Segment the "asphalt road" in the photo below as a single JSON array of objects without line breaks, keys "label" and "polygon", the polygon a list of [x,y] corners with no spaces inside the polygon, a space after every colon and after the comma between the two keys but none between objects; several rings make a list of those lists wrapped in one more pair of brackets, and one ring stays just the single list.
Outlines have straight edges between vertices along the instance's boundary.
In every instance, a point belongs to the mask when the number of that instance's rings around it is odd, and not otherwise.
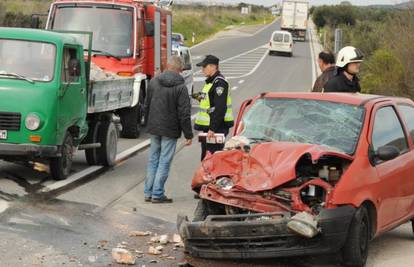
[{"label": "asphalt road", "polygon": [[[51,190],[45,189],[53,188],[54,182],[49,179],[47,172],[34,171],[32,166],[26,166],[4,162],[0,164],[0,260],[0,266],[107,266],[111,263],[110,249],[123,241],[139,255],[138,251],[147,252],[149,237],[135,238],[128,237],[129,231],[135,230],[150,231],[157,234],[174,233],[176,217],[179,212],[191,216],[197,202],[190,188],[190,184],[194,171],[199,167],[200,149],[199,144],[195,141],[191,147],[179,147],[174,160],[166,187],[167,195],[175,199],[173,204],[154,205],[143,202],[143,182],[145,177],[148,152],[144,150],[121,162],[114,169],[102,169],[100,174],[80,179],[73,183]],[[205,54],[215,54],[221,59],[226,69],[222,71],[231,75],[230,81],[235,112],[244,100],[263,92],[276,91],[309,91],[312,85],[312,58],[309,42],[295,44],[293,57],[269,56],[263,45],[267,44],[271,33],[278,28],[278,21],[265,27],[248,27],[243,29],[241,35],[234,31],[220,35],[219,39],[213,40],[192,49],[193,57],[200,61]],[[167,245],[162,253],[174,256],[175,260],[164,257],[145,255],[137,259],[137,266],[176,266],[180,262],[187,262],[194,266],[335,266],[335,256],[324,256],[264,261],[223,262],[194,259],[182,253],[181,249],[173,249],[171,245]],[[414,247],[411,226],[405,225],[377,239],[372,243],[368,266],[412,266],[413,257],[411,252]],[[124,151],[146,140],[145,134],[138,140],[120,140],[120,151]],[[87,169],[82,153],[78,153],[74,171],[81,171]],[[203,84],[201,78],[195,83],[196,90],[200,90]],[[36,165],[37,169],[44,169],[43,165]]]}]

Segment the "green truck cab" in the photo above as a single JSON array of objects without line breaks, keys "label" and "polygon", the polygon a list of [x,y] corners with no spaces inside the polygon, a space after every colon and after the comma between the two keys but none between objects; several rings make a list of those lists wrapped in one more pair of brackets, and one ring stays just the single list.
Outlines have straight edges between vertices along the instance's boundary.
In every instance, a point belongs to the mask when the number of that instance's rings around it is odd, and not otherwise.
[{"label": "green truck cab", "polygon": [[11,161],[24,161],[47,160],[50,165],[50,172],[52,177],[57,180],[65,179],[70,173],[74,153],[78,150],[85,149],[86,159],[90,165],[105,165],[110,166],[115,164],[118,134],[114,121],[118,110],[129,105],[132,101],[130,92],[124,88],[129,88],[132,79],[93,80],[90,77],[91,41],[88,48],[84,48],[79,40],[74,34],[51,32],[52,31],[0,27],[0,159]]}]

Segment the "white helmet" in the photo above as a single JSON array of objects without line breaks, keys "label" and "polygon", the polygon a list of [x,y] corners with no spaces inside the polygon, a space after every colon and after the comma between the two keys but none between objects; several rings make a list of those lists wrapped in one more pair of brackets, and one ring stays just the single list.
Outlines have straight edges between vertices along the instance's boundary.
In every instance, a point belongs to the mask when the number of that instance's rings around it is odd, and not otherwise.
[{"label": "white helmet", "polygon": [[347,47],[342,48],[339,52],[337,56],[336,66],[342,68],[343,68],[350,63],[353,63],[362,62],[363,60],[364,55],[363,54],[360,50],[356,48],[351,46],[347,46]]}]

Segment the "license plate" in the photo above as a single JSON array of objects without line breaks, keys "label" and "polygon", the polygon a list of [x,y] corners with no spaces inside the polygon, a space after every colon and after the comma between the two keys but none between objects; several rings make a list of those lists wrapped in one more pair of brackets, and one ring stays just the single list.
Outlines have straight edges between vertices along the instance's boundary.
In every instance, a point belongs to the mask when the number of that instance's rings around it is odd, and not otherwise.
[{"label": "license plate", "polygon": [[4,140],[7,139],[7,130],[0,130],[0,139]]}]

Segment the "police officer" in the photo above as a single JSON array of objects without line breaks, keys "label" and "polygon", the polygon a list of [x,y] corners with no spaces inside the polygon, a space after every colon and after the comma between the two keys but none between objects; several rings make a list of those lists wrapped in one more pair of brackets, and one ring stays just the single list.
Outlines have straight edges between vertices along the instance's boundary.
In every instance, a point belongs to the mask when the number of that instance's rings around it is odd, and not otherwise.
[{"label": "police officer", "polygon": [[[202,67],[202,71],[206,78],[205,85],[201,93],[195,94],[192,96],[200,102],[200,109],[196,117],[194,129],[200,131],[207,133],[207,138],[213,138],[215,133],[223,133],[225,136],[229,133],[229,129],[234,126],[234,120],[232,110],[232,102],[229,88],[229,84],[219,70],[219,59],[212,55],[207,55],[203,61],[197,64],[197,66]],[[201,145],[202,150],[201,159],[202,161],[208,151],[212,153],[222,150],[224,148],[224,144],[210,144],[202,140]]]},{"label": "police officer", "polygon": [[355,93],[361,91],[359,80],[357,76],[360,70],[361,63],[363,60],[363,54],[360,50],[356,48],[351,46],[347,46],[340,50],[337,56],[336,66],[337,68],[335,76],[326,83],[324,88],[324,92],[338,92]]}]

